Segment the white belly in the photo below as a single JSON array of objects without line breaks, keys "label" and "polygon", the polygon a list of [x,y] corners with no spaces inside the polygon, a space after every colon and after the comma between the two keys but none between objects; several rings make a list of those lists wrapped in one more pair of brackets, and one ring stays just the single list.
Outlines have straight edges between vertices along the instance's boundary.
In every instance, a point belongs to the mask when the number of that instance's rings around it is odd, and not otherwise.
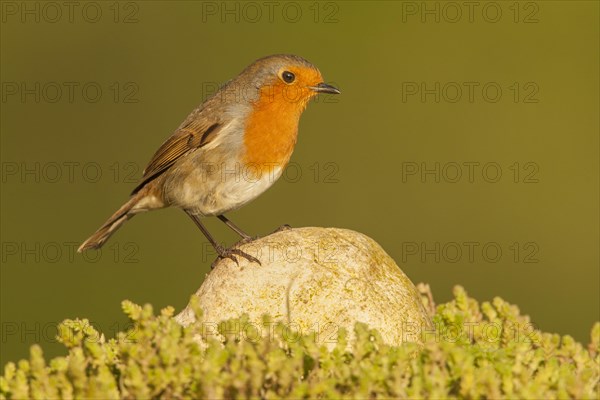
[{"label": "white belly", "polygon": [[167,183],[169,187],[168,203],[193,212],[198,215],[205,216],[211,216],[220,215],[239,208],[257,197],[271,187],[282,174],[283,168],[279,166],[274,168],[271,172],[266,172],[259,176],[255,168],[245,166],[238,162],[228,162],[220,165],[213,163],[204,163],[190,172],[182,179],[175,179]]}]

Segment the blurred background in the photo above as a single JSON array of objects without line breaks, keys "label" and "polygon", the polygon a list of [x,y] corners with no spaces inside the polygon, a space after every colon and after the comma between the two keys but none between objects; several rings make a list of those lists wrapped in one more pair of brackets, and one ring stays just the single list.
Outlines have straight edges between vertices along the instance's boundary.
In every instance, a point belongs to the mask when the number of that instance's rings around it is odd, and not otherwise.
[{"label": "blurred background", "polygon": [[[256,201],[228,216],[247,231],[262,236],[281,225],[353,228],[376,239],[413,281],[430,283],[437,303],[449,300],[453,285],[461,284],[480,301],[500,296],[520,307],[540,329],[570,335],[588,344],[590,327],[599,317],[598,141],[599,125],[599,4],[595,2],[375,2],[238,2],[140,1],[75,3],[6,1],[1,3],[1,160],[1,364],[27,356],[30,344],[40,342],[48,357],[60,354],[62,346],[55,342],[56,324],[66,318],[86,317],[109,337],[128,327],[119,305],[123,299],[181,310],[208,273],[214,256],[201,233],[181,211],[172,208],[142,215],[128,222],[100,252],[76,254],[75,248],[126,200],[154,151],[199,103],[257,58],[274,53],[295,53],[317,64],[327,81],[342,89],[342,96],[319,96],[301,118],[299,141],[289,169],[279,182]],[[213,234],[229,244],[238,239],[217,220],[206,221]]]}]

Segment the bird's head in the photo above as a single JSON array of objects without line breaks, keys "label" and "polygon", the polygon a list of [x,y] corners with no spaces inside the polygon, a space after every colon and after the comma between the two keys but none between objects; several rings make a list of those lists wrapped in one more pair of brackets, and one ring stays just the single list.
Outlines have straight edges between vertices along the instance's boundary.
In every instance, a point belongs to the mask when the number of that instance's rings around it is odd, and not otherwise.
[{"label": "bird's head", "polygon": [[273,55],[259,59],[245,69],[236,79],[236,86],[245,90],[246,98],[262,107],[268,107],[295,114],[300,115],[311,98],[320,93],[339,94],[339,90],[325,82],[319,70],[312,64],[299,56],[291,55]]}]

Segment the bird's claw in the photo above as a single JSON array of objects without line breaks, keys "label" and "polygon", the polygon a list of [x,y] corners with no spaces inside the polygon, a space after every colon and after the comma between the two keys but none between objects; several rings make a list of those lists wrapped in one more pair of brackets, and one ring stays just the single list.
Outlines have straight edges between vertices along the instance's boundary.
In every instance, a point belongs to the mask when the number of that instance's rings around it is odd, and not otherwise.
[{"label": "bird's claw", "polygon": [[215,268],[217,263],[222,259],[227,258],[233,260],[239,267],[239,262],[236,256],[244,258],[250,262],[258,263],[258,265],[262,265],[260,261],[255,257],[242,251],[242,250],[235,248],[225,248],[221,247],[216,249],[218,253],[218,258],[211,264],[211,269]]},{"label": "bird's claw", "polygon": [[[225,258],[231,259],[233,261],[239,266],[239,262],[237,257],[242,257],[251,262],[259,264],[257,265],[262,265],[260,261],[255,257],[239,249],[238,247],[245,244],[250,243],[260,238],[259,236],[253,237],[248,236],[244,237],[230,248],[220,247],[216,249],[218,256],[216,260],[212,263],[211,268],[214,269],[219,261]],[[293,228],[289,225],[285,224],[277,228],[273,233],[290,230]]]},{"label": "bird's claw", "polygon": [[283,231],[291,230],[293,228],[288,224],[284,224],[280,226],[272,233],[277,233]]}]

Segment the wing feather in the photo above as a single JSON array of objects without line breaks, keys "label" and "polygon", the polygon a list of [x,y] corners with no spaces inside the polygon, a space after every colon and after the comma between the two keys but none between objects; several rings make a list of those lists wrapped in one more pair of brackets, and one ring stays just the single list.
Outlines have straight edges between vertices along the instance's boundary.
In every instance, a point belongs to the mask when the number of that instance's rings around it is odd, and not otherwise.
[{"label": "wing feather", "polygon": [[143,172],[142,182],[133,190],[132,195],[137,193],[143,187],[148,183],[163,173],[168,169],[179,159],[185,155],[205,145],[214,139],[221,125],[217,123],[210,124],[193,121],[192,122],[180,128],[159,147]]}]

